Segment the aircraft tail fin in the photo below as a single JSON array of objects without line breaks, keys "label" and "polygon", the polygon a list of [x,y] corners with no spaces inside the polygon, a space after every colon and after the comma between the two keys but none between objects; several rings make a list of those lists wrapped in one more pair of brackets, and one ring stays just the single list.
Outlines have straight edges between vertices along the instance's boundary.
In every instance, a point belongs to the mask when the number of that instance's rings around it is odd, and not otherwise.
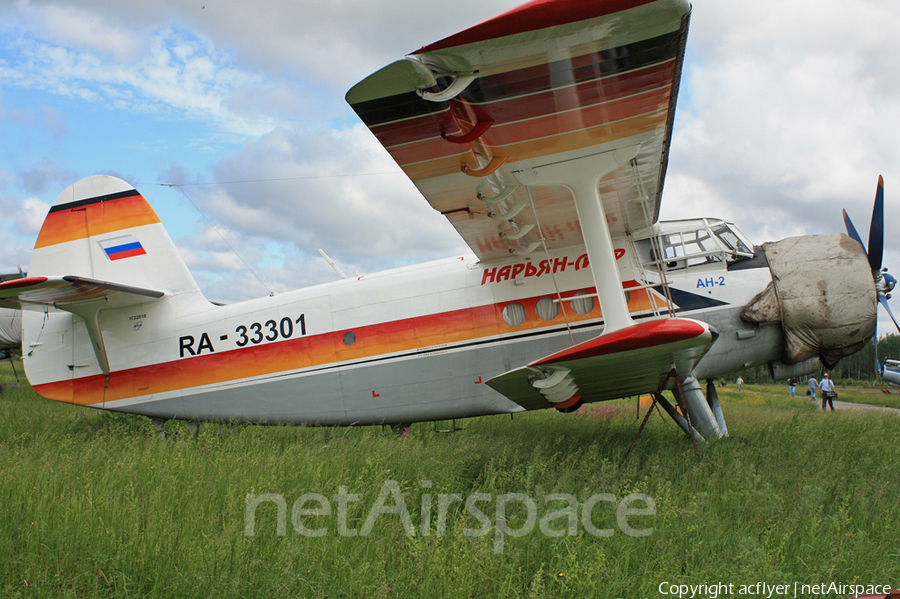
[{"label": "aircraft tail fin", "polygon": [[113,176],[97,175],[80,180],[63,191],[51,208],[39,234],[29,268],[29,277],[79,277],[112,283],[116,285],[159,290],[167,295],[198,291],[198,287],[156,214],[140,193],[126,182]]},{"label": "aircraft tail fin", "polygon": [[[69,381],[63,392],[39,391],[46,397],[68,401],[74,398],[75,388],[71,381],[97,369],[108,377],[112,369],[111,356],[140,341],[124,338],[122,326],[115,324],[140,305],[140,313],[149,312],[163,298],[186,294],[202,298],[198,287],[156,214],[139,192],[126,182],[112,176],[98,175],[80,180],[62,192],[48,213],[37,239],[27,277],[0,283],[0,302],[17,304],[29,309],[23,316],[23,342],[26,352],[26,369],[37,390],[43,382]],[[96,365],[80,353],[82,329],[89,341]],[[67,312],[80,318],[51,313],[50,308]]]}]

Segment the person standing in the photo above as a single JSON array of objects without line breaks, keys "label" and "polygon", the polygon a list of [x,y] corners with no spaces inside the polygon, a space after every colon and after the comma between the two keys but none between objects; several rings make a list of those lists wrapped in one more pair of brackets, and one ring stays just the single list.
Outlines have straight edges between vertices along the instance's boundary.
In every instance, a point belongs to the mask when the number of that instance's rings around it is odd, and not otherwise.
[{"label": "person standing", "polygon": [[743,383],[744,382],[742,377],[740,376],[738,376],[736,380],[737,388],[738,386],[738,391],[741,391]]},{"label": "person standing", "polygon": [[816,400],[816,392],[818,388],[818,382],[814,376],[810,376],[808,382],[808,394],[813,402]]},{"label": "person standing", "polygon": [[795,390],[798,382],[796,378],[792,377],[788,379],[788,383],[790,395],[791,397],[795,397]]},{"label": "person standing", "polygon": [[819,383],[819,387],[822,392],[822,410],[826,411],[826,401],[832,410],[830,411],[835,411],[833,403],[833,399],[836,394],[834,385],[828,373],[824,373],[822,381]]}]

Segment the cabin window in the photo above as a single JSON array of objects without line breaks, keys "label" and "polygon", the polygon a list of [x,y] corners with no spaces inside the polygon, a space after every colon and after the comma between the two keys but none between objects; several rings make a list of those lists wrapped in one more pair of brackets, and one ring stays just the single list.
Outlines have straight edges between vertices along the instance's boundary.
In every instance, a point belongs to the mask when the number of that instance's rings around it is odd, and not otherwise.
[{"label": "cabin window", "polygon": [[574,294],[570,304],[573,311],[580,315],[588,315],[594,308],[594,298],[588,293],[584,291],[579,291]]},{"label": "cabin window", "polygon": [[666,261],[682,267],[722,261],[722,252],[714,237],[710,235],[708,231],[702,230],[682,231],[662,236],[662,243]]},{"label": "cabin window", "polygon": [[513,302],[506,305],[502,312],[502,317],[505,323],[511,326],[519,326],[523,324],[526,318],[526,311],[523,305],[517,302]]},{"label": "cabin window", "polygon": [[541,320],[548,321],[555,319],[559,313],[559,305],[550,297],[544,297],[537,301],[535,309],[537,315]]},{"label": "cabin window", "polygon": [[349,331],[343,334],[343,343],[348,346],[353,345],[356,341],[356,336],[353,332]]}]

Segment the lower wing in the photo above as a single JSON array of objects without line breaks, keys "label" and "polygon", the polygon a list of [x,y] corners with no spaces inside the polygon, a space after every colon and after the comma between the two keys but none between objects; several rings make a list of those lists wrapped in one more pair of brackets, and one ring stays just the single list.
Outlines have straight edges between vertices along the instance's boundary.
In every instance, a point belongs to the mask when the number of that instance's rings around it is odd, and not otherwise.
[{"label": "lower wing", "polygon": [[553,407],[566,409],[582,402],[601,401],[663,390],[690,373],[718,336],[717,332],[707,324],[689,319],[671,318],[641,323],[594,338],[488,380],[486,384],[528,410]]}]

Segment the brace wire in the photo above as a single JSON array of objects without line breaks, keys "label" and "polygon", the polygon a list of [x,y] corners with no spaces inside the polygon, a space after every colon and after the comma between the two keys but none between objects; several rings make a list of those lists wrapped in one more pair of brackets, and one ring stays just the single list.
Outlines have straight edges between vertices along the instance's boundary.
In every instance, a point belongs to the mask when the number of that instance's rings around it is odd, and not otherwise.
[{"label": "brace wire", "polygon": [[233,252],[249,271],[267,291],[271,297],[274,293],[262,280],[246,261],[235,249],[215,226],[205,214],[189,196],[184,190],[181,185],[175,184],[159,184],[162,186],[177,188],[191,204],[203,218],[211,229],[219,236],[229,249]]},{"label": "brace wire", "polygon": [[[554,273],[552,268],[550,272],[556,293],[558,302],[562,311],[567,331],[573,346],[576,344],[567,313],[565,305]],[[526,190],[540,238],[544,253],[549,265],[550,261],[549,253],[543,232],[535,206],[530,186],[526,186]]]},{"label": "brace wire", "polygon": [[179,184],[163,183],[157,184],[161,186],[169,187],[204,186],[257,183],[291,181],[341,178],[405,174],[396,170],[391,172],[357,173],[330,175],[306,176],[261,179],[207,182],[199,183],[185,183]]}]

